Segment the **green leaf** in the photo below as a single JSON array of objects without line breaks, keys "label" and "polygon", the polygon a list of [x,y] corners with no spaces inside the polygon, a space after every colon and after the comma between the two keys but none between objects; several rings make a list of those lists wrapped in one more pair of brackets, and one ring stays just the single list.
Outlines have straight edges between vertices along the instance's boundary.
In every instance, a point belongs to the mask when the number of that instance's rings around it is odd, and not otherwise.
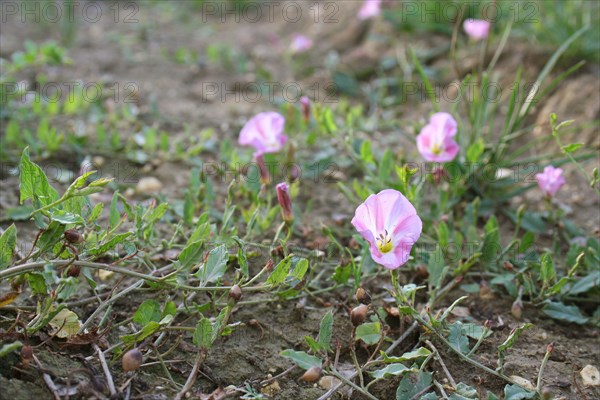
[{"label": "green leaf", "polygon": [[0,358],[2,358],[8,355],[13,352],[18,350],[23,346],[22,342],[18,341],[14,341],[16,342],[7,343],[3,344],[2,348],[0,348]]},{"label": "green leaf", "polygon": [[428,372],[419,372],[417,373],[411,373],[404,376],[401,381],[397,389],[396,394],[396,400],[403,400],[412,399],[420,393],[424,391],[428,387],[432,385],[432,373]]},{"label": "green leaf", "polygon": [[548,253],[544,253],[541,258],[541,271],[540,269],[542,281],[547,285],[551,283],[555,279],[556,275],[551,255]]},{"label": "green leaf", "polygon": [[412,360],[429,356],[432,352],[430,350],[424,347],[417,348],[419,349],[404,353],[402,356],[397,357],[393,357],[387,356],[385,352],[381,350],[381,354],[385,363],[400,363],[405,361]]},{"label": "green leaf", "polygon": [[134,322],[143,326],[147,324],[152,321],[159,322],[161,318],[161,314],[160,305],[156,300],[146,300],[139,306],[133,317]]},{"label": "green leaf", "polygon": [[188,243],[181,252],[178,257],[178,261],[179,265],[178,269],[187,271],[197,264],[202,260],[204,253],[204,240]]},{"label": "green leaf", "polygon": [[170,301],[166,303],[164,308],[161,314],[161,318],[163,318],[167,315],[170,315],[174,317],[177,313],[177,307],[174,302]]},{"label": "green leaf", "polygon": [[333,325],[333,313],[330,309],[323,317],[320,323],[319,335],[318,342],[321,348],[326,350],[330,350],[330,344],[332,335]]},{"label": "green leaf", "polygon": [[527,390],[517,385],[506,385],[504,391],[505,396],[505,400],[513,400],[532,399],[536,397],[536,393]]},{"label": "green leaf", "polygon": [[562,148],[563,152],[568,153],[570,154],[574,152],[582,146],[584,145],[581,143],[572,143],[561,147],[561,150]]},{"label": "green leaf", "polygon": [[449,396],[449,400],[478,400],[479,398],[477,390],[462,382],[459,382],[456,387],[456,391],[451,395]]},{"label": "green leaf", "polygon": [[301,281],[306,273],[308,269],[309,264],[307,259],[303,258],[301,258],[296,264],[296,265],[291,272],[291,276],[295,279],[299,281]]},{"label": "green leaf", "polygon": [[43,170],[36,164],[32,162],[29,157],[29,148],[24,149],[20,162],[20,204],[23,204],[24,201],[31,198],[40,202],[43,207],[53,202],[59,198],[57,191],[49,184],[47,177]]},{"label": "green leaf", "polygon": [[52,221],[46,230],[41,234],[37,244],[38,247],[42,253],[47,251],[53,248],[57,242],[61,240],[63,236],[65,230],[65,226],[55,221]]},{"label": "green leaf", "polygon": [[15,225],[11,224],[4,232],[0,238],[0,270],[2,270],[9,266],[12,260],[15,247],[16,247],[17,237],[17,230]]},{"label": "green leaf", "polygon": [[381,327],[379,322],[372,322],[370,323],[364,323],[360,325],[356,328],[356,340],[362,340],[365,344],[369,345],[373,345],[379,342],[381,338]]},{"label": "green leaf", "polygon": [[213,340],[213,326],[207,318],[202,318],[198,323],[194,332],[193,339],[193,343],[198,347],[204,349],[208,349],[212,346]]},{"label": "green leaf", "polygon": [[118,199],[119,201],[118,191],[114,193],[111,201],[109,217],[109,224],[111,228],[116,226],[118,223],[121,217],[121,215],[118,209]]},{"label": "green leaf", "polygon": [[104,207],[104,203],[97,203],[92,210],[88,218],[88,223],[92,223],[96,221],[101,215]]},{"label": "green leaf", "polygon": [[296,365],[305,370],[315,367],[321,368],[323,362],[317,356],[310,355],[305,352],[301,351],[296,351],[288,349],[281,352],[280,355],[285,358],[287,358],[294,362]]},{"label": "green leaf", "polygon": [[304,337],[306,344],[310,347],[311,351],[315,352],[315,353],[320,351],[322,348],[320,344],[311,337],[310,336],[306,336]]},{"label": "green leaf", "polygon": [[30,288],[34,294],[43,295],[47,295],[48,292],[45,279],[43,275],[38,273],[28,273],[26,275],[28,282]]},{"label": "green leaf", "polygon": [[477,162],[483,153],[484,151],[484,143],[483,141],[480,137],[478,140],[470,145],[467,150],[467,161],[472,162]]},{"label": "green leaf", "polygon": [[521,239],[518,250],[521,253],[523,253],[530,248],[533,244],[535,240],[535,236],[533,232],[529,231],[527,231],[523,236]]},{"label": "green leaf", "polygon": [[442,247],[438,245],[433,253],[430,255],[428,263],[427,269],[429,273],[429,284],[434,288],[438,288],[442,285],[444,266],[445,262],[443,254]]},{"label": "green leaf", "polygon": [[231,306],[225,306],[221,311],[217,317],[212,327],[213,332],[212,333],[212,344],[216,340],[219,334],[222,329],[222,326],[223,322],[228,314],[229,314],[231,310]]},{"label": "green leaf", "polygon": [[507,338],[502,344],[498,346],[498,351],[502,353],[508,349],[512,348],[520,336],[523,331],[533,326],[534,325],[530,323],[526,323],[519,327],[513,329]]},{"label": "green leaf", "polygon": [[401,375],[407,372],[418,372],[419,369],[409,368],[402,364],[398,363],[390,364],[385,367],[385,368],[374,371],[370,371],[368,372],[373,378],[377,379],[381,379],[388,376],[396,376]]},{"label": "green leaf", "polygon": [[204,264],[198,271],[197,275],[200,281],[200,285],[202,286],[210,282],[214,282],[221,278],[225,274],[228,258],[228,252],[226,246],[223,244],[211,250],[208,255],[207,260]]},{"label": "green leaf", "polygon": [[590,274],[574,283],[570,290],[569,289],[569,294],[574,295],[584,293],[595,287],[598,287],[600,284],[600,271],[597,270],[590,273]]},{"label": "green leaf", "polygon": [[473,323],[463,323],[462,328],[463,332],[469,337],[475,340],[479,340],[485,333],[485,337],[489,337],[494,331],[487,329],[487,333],[483,326],[478,325]]},{"label": "green leaf", "polygon": [[88,253],[92,255],[100,255],[105,253],[115,248],[119,244],[125,242],[129,237],[133,235],[133,232],[128,232],[124,233],[121,233],[114,236],[108,241],[104,243],[98,247],[94,248],[88,250]]},{"label": "green leaf", "polygon": [[81,216],[68,212],[64,210],[52,210],[50,213],[51,220],[56,221],[60,223],[65,225],[70,224],[84,225],[85,222]]},{"label": "green leaf", "polygon": [[289,270],[291,266],[291,256],[287,256],[287,257],[280,261],[274,269],[269,277],[266,282],[266,283],[274,286],[279,285],[284,282],[288,274]]},{"label": "green leaf", "polygon": [[573,305],[569,306],[564,304],[561,302],[554,302],[550,301],[552,302],[547,303],[542,310],[544,313],[554,319],[561,320],[578,324],[582,325],[586,323],[590,319],[582,315],[578,307]]},{"label": "green leaf", "polygon": [[439,246],[443,248],[446,248],[449,242],[449,230],[447,224],[443,221],[441,221],[438,226],[437,229],[437,234],[439,241]]},{"label": "green leaf", "polygon": [[121,336],[121,340],[123,340],[124,344],[128,346],[129,345],[140,342],[157,332],[161,328],[161,324],[155,321],[151,321],[146,325],[138,332],[130,335]]},{"label": "green leaf", "polygon": [[249,277],[249,271],[248,262],[245,249],[244,249],[242,244],[240,243],[239,245],[237,257],[238,264],[240,268],[240,270],[245,277]]},{"label": "green leaf", "polygon": [[464,354],[467,354],[469,351],[469,343],[468,338],[462,328],[462,323],[456,322],[449,326],[449,333],[448,340],[452,347]]},{"label": "green leaf", "polygon": [[485,265],[489,267],[491,266],[495,266],[498,257],[502,250],[500,242],[500,238],[498,226],[497,222],[496,217],[492,215],[488,220],[485,226],[485,230],[486,234],[484,240],[482,251],[482,258]]}]

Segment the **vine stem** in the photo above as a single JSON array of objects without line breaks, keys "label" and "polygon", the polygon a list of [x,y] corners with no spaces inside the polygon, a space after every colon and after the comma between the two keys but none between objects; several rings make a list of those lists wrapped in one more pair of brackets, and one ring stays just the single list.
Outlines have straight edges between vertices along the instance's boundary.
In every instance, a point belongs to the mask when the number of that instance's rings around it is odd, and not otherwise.
[{"label": "vine stem", "polygon": [[[157,277],[141,273],[127,269],[107,264],[78,260],[55,260],[53,261],[47,261],[28,263],[12,267],[0,272],[0,280],[7,279],[25,273],[44,268],[46,265],[51,264],[58,266],[63,266],[68,264],[72,265],[76,265],[93,269],[104,270],[113,272],[151,282],[163,284],[180,289],[197,292],[222,291],[229,291],[231,286],[198,287],[173,283],[167,281],[162,277]],[[257,292],[269,290],[272,287],[268,285],[262,285],[251,287],[245,287],[244,291]]]},{"label": "vine stem", "polygon": [[[386,349],[386,353],[390,353],[406,339],[417,327],[418,323],[415,321],[399,338]],[[344,383],[344,381],[337,384],[330,389],[324,394],[316,400],[325,400],[330,398]],[[380,356],[377,358],[367,363],[363,367],[363,369],[369,366],[377,363],[384,358]],[[358,371],[354,371],[347,379],[352,379],[358,375]]]}]

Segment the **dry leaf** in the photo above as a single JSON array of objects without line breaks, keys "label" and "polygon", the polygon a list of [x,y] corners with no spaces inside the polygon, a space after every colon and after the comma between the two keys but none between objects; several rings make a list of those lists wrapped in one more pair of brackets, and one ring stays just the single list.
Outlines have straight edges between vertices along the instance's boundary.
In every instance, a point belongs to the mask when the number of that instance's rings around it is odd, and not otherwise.
[{"label": "dry leaf", "polygon": [[15,291],[5,294],[7,295],[0,296],[0,307],[2,307],[10,304],[17,298],[20,293],[18,292],[13,292]]},{"label": "dry leaf", "polygon": [[77,314],[65,308],[60,311],[49,323],[50,328],[50,335],[55,336],[59,338],[65,338],[73,336],[77,334],[82,325]]}]

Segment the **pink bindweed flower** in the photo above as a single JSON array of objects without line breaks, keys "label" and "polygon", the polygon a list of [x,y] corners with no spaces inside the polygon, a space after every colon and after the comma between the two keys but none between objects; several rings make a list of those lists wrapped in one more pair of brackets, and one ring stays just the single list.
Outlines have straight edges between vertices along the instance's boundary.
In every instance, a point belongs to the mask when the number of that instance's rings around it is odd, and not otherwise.
[{"label": "pink bindweed flower", "polygon": [[254,156],[258,156],[267,153],[273,153],[281,150],[287,141],[287,137],[283,132],[285,122],[285,118],[281,114],[274,112],[263,112],[258,114],[248,121],[242,129],[240,133],[238,141],[240,145],[254,147],[256,151]]},{"label": "pink bindweed flower", "polygon": [[358,19],[363,20],[369,19],[375,17],[380,14],[381,10],[381,0],[365,0],[358,13]]},{"label": "pink bindweed flower", "polygon": [[374,261],[389,269],[396,269],[407,262],[412,247],[419,238],[422,230],[422,222],[412,204],[398,191],[391,189],[387,189],[375,194],[371,195],[356,209],[354,217],[351,222],[358,232],[369,244],[371,255]]},{"label": "pink bindweed flower", "polygon": [[535,175],[538,185],[543,192],[549,197],[553,197],[560,188],[561,186],[565,184],[565,180],[562,175],[563,171],[561,168],[555,168],[552,166],[546,166],[543,171],[543,172]]},{"label": "pink bindweed flower", "polygon": [[309,50],[313,47],[313,41],[309,37],[296,33],[293,35],[292,42],[290,48],[293,53],[300,53],[305,52]]},{"label": "pink bindweed flower", "polygon": [[301,108],[303,117],[306,122],[308,122],[310,118],[311,104],[310,100],[307,96],[302,96],[300,99]]},{"label": "pink bindweed flower", "polygon": [[421,131],[417,138],[417,146],[420,153],[427,161],[438,162],[447,162],[453,160],[459,152],[459,147],[454,138],[457,132],[457,123],[450,114],[442,112],[432,115],[429,122]]},{"label": "pink bindweed flower", "polygon": [[282,182],[278,184],[277,183],[276,188],[278,201],[281,209],[282,216],[285,222],[289,224],[294,221],[294,217],[291,198],[289,192],[289,187],[286,182]]},{"label": "pink bindweed flower", "polygon": [[464,30],[471,39],[476,40],[483,40],[487,38],[489,34],[490,26],[491,26],[490,22],[485,20],[471,19],[465,19],[463,26]]}]

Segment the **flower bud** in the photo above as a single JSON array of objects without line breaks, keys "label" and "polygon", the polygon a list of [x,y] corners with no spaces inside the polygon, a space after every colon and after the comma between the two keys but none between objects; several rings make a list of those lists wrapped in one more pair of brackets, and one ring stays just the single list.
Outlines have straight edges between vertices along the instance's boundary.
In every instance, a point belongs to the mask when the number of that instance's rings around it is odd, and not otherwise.
[{"label": "flower bud", "polygon": [[284,182],[277,184],[276,188],[278,201],[281,208],[282,216],[285,222],[289,224],[289,223],[293,222],[294,218],[291,199],[289,192],[289,186]]},{"label": "flower bud", "polygon": [[237,285],[232,286],[229,292],[229,298],[233,299],[236,303],[241,300],[242,295],[242,291],[239,285],[235,284]]},{"label": "flower bud", "polygon": [[546,352],[548,353],[552,353],[554,349],[555,345],[554,342],[551,342],[551,343],[547,345],[547,347]]},{"label": "flower bud", "polygon": [[543,387],[540,394],[541,396],[541,400],[551,400],[554,398],[552,394],[552,391],[547,387]]},{"label": "flower bud", "polygon": [[520,320],[522,316],[523,308],[522,300],[518,299],[513,302],[511,309],[511,314],[516,318],[514,319]]},{"label": "flower bud", "polygon": [[124,371],[128,372],[137,370],[141,365],[143,360],[143,356],[141,352],[137,348],[133,348],[124,354],[122,358],[122,367]]},{"label": "flower bud", "polygon": [[304,373],[300,379],[306,382],[313,382],[317,381],[320,377],[322,369],[318,367],[311,367]]},{"label": "flower bud", "polygon": [[368,306],[363,304],[361,304],[353,309],[351,312],[351,321],[352,323],[355,327],[361,324],[365,321],[368,310]]},{"label": "flower bud", "polygon": [[309,97],[303,96],[300,99],[300,101],[302,112],[303,117],[305,122],[308,122],[310,119],[310,110],[311,110],[310,106],[311,106]]},{"label": "flower bud", "polygon": [[71,230],[67,230],[63,233],[67,241],[74,244],[78,244],[83,242],[84,241],[84,237],[78,231],[74,229],[69,229]]},{"label": "flower bud", "polygon": [[356,298],[361,304],[365,305],[369,305],[371,302],[371,297],[369,293],[364,289],[360,286],[357,290],[356,294]]},{"label": "flower bud", "polygon": [[262,154],[259,154],[255,157],[260,174],[260,182],[265,185],[269,185],[271,181],[271,178],[267,167],[264,158]]},{"label": "flower bud", "polygon": [[27,344],[22,347],[20,354],[21,360],[24,366],[28,366],[30,362],[33,358],[33,352],[32,347],[28,344]]}]

